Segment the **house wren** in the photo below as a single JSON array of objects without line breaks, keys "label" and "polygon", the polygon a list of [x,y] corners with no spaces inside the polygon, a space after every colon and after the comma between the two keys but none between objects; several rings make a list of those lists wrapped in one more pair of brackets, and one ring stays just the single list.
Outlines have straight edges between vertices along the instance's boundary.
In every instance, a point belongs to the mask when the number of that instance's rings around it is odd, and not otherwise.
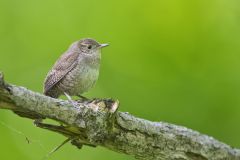
[{"label": "house wren", "polygon": [[66,95],[69,99],[71,95],[72,96],[78,96],[82,97],[81,94],[87,91],[93,87],[96,82],[98,78],[100,65],[101,53],[101,49],[109,44],[101,44],[94,40],[95,39],[86,38],[73,43],[69,48],[56,62],[53,67],[48,73],[44,83],[44,94],[53,98],[57,98],[61,95]]}]

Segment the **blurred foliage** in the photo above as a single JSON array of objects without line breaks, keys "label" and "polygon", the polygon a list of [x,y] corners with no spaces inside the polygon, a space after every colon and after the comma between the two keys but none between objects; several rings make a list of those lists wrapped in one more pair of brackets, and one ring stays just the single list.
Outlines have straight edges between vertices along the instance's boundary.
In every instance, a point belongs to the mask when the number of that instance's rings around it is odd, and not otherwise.
[{"label": "blurred foliage", "polygon": [[[154,0],[143,1],[135,0],[126,0],[116,1],[104,0],[100,1],[94,0],[87,1],[79,0],[0,0],[0,70],[4,72],[7,81],[19,85],[24,86],[35,91],[42,92],[42,83],[46,74],[55,61],[68,47],[72,42],[85,37],[91,37],[103,43],[110,42],[110,47],[104,48],[102,56],[101,72],[97,86],[84,96],[93,97],[112,97],[120,100],[121,104],[120,110],[129,112],[140,117],[155,121],[165,121],[186,126],[212,136],[235,147],[240,147],[240,97],[240,1],[234,0],[181,0],[158,1]],[[33,142],[28,144],[23,136],[0,124],[1,135],[0,140],[1,158],[16,159],[40,159],[53,148],[64,140],[62,136],[34,127],[31,121],[16,116],[9,112],[0,110],[0,121],[4,122],[10,126],[24,133]],[[133,158],[98,147],[96,149],[85,147],[81,150],[78,150],[68,144],[49,158],[54,160],[75,159],[101,160],[124,159],[132,160]]]}]

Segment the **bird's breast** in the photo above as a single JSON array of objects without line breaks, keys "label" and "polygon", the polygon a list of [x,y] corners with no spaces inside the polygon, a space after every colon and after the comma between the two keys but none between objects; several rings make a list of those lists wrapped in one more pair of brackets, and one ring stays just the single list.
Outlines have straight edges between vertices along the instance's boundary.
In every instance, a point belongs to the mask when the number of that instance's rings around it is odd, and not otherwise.
[{"label": "bird's breast", "polygon": [[86,92],[94,86],[98,78],[99,74],[99,65],[95,65],[95,66],[88,64],[84,64],[83,62],[79,62],[74,69],[67,74],[64,78],[60,84],[61,86],[59,87],[64,88],[64,91],[73,96],[75,95],[79,95],[85,92]]}]

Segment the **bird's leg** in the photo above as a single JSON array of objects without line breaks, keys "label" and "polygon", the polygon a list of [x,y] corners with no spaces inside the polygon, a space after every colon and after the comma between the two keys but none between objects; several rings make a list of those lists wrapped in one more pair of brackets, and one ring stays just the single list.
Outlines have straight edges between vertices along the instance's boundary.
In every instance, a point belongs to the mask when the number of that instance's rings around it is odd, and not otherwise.
[{"label": "bird's leg", "polygon": [[87,98],[81,95],[77,95],[80,99],[81,97],[81,102],[84,102],[88,104],[89,103],[94,103],[92,102],[97,103],[103,100],[95,98],[91,99]]},{"label": "bird's leg", "polygon": [[69,95],[65,92],[63,92],[64,94],[67,98],[72,104],[75,108],[78,108],[75,102],[73,101],[75,100],[71,100],[73,99],[69,96],[71,95]]},{"label": "bird's leg", "polygon": [[89,99],[81,95],[77,95],[80,99],[81,97],[81,102],[84,102],[88,104],[93,102],[97,102],[102,101],[96,98],[90,99]]},{"label": "bird's leg", "polygon": [[88,98],[81,95],[77,95],[78,97],[85,101],[86,100],[90,100]]}]

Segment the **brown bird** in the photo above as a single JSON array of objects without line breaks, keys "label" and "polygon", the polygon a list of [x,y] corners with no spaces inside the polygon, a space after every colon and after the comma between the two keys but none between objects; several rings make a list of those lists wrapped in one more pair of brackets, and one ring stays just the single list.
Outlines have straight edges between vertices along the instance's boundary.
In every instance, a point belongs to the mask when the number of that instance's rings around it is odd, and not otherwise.
[{"label": "brown bird", "polygon": [[56,62],[52,68],[48,73],[45,80],[44,85],[44,94],[53,98],[57,98],[61,95],[65,95],[71,100],[70,96],[75,96],[84,97],[80,95],[85,92],[86,92],[94,86],[98,78],[100,65],[101,53],[101,49],[109,44],[101,44],[94,40],[95,39],[86,38],[73,43],[69,48]]}]

